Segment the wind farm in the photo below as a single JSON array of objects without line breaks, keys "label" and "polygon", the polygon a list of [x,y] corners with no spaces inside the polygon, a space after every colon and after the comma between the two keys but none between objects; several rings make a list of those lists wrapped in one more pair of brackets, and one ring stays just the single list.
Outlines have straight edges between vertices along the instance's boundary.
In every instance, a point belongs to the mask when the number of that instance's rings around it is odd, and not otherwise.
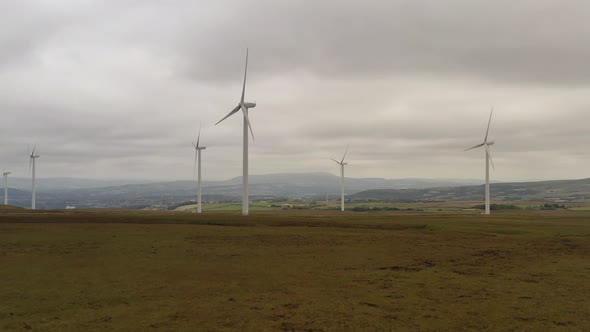
[{"label": "wind farm", "polygon": [[181,0],[172,2],[112,1],[63,2],[10,0],[0,3],[0,17],[7,28],[0,35],[0,137],[0,165],[3,177],[0,211],[0,331],[590,331],[590,177],[588,167],[590,72],[587,65],[590,4],[524,1],[510,7],[498,2],[481,3],[466,0],[433,2],[237,1],[210,2]]}]

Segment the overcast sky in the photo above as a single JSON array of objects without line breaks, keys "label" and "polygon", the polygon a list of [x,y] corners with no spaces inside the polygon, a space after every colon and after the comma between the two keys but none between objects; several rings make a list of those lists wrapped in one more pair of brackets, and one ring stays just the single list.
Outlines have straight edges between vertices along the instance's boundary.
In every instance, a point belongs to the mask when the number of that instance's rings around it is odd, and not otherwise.
[{"label": "overcast sky", "polygon": [[256,140],[250,146],[250,174],[325,171],[337,174],[339,169],[329,158],[339,158],[350,143],[348,177],[484,178],[484,150],[462,151],[482,141],[491,107],[495,107],[490,134],[496,143],[491,149],[496,168],[491,177],[496,180],[556,179],[589,177],[590,109],[590,2],[562,0],[481,1],[473,0],[425,1],[272,0],[258,1],[232,0],[201,1],[189,0],[1,0],[0,5],[0,168],[12,171],[14,176],[28,176],[27,144],[38,144],[38,177],[134,178],[155,180],[192,178],[193,152],[191,144],[202,121],[203,169],[204,179],[224,179],[241,175],[242,155],[242,119],[239,114],[213,126],[239,102],[246,48],[251,49],[246,99],[259,104],[249,112]]}]

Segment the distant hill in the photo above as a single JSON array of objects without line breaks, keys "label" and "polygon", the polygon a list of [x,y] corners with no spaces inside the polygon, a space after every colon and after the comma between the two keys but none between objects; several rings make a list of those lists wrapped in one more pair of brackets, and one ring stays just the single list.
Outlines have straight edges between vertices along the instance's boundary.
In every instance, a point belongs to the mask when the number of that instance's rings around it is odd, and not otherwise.
[{"label": "distant hill", "polygon": [[[571,201],[578,202],[590,200],[590,179],[583,179],[579,180],[561,180],[551,181],[529,182],[497,183],[491,185],[490,188],[492,199],[496,201],[517,201],[521,200],[532,201],[545,201],[564,202]],[[423,189],[389,189],[369,190],[356,193],[348,196],[349,199],[361,201],[366,200],[409,201],[464,201],[483,200],[484,194],[484,185],[474,186],[444,187]]]},{"label": "distant hill", "polygon": [[[181,181],[119,184],[120,181],[114,181],[116,185],[109,181],[76,179],[39,179],[37,201],[39,207],[52,208],[64,208],[67,204],[79,207],[139,208],[155,206],[168,206],[195,199],[196,181]],[[259,198],[310,199],[325,198],[329,194],[332,198],[340,194],[340,177],[329,173],[279,173],[281,174],[250,175],[250,193],[254,199]],[[346,193],[350,194],[371,189],[396,188],[421,188],[464,185],[478,183],[478,180],[427,179],[346,178]],[[228,201],[241,199],[242,177],[238,177],[223,181],[203,181],[204,201]],[[9,197],[16,199],[15,205],[30,207],[30,192],[21,190],[18,199],[9,193]],[[12,179],[10,184],[18,188],[19,182],[26,191],[30,189],[30,180]],[[1,200],[4,192],[0,192]]]},{"label": "distant hill", "polygon": [[[105,181],[70,179],[64,184],[59,182],[64,179],[53,179],[49,181],[40,181],[37,196],[37,208],[62,209],[68,205],[80,208],[164,208],[195,200],[196,188],[196,181],[180,181],[145,183],[136,183],[91,187],[86,186],[110,183]],[[357,200],[428,201],[474,201],[483,199],[483,185],[473,185],[481,180],[351,178],[346,178],[346,187],[347,199]],[[302,199],[308,200],[339,197],[340,188],[340,177],[329,173],[283,173],[281,174],[255,175],[250,176],[250,192],[252,199],[283,199],[287,200]],[[581,180],[568,180],[533,182],[495,183],[491,186],[492,198],[496,201],[506,200],[513,201],[523,200],[566,201],[590,201],[590,178]],[[241,200],[241,176],[224,181],[204,181],[204,202],[235,201]],[[18,206],[29,207],[31,203],[31,195],[27,185],[27,190],[9,188],[9,204]],[[52,191],[42,185],[52,183]],[[0,190],[0,202],[3,202],[3,190]]]},{"label": "distant hill", "polygon": [[[89,188],[94,188],[132,184],[147,183],[150,181],[140,180],[102,180],[78,178],[60,178],[36,178],[37,192],[52,192],[58,190],[60,191],[65,190],[71,190]],[[9,177],[9,187],[24,190],[31,190],[31,178]]]},{"label": "distant hill", "polygon": [[[252,186],[249,191],[255,195],[262,195],[279,196],[291,198],[320,197],[327,194],[338,195],[340,191],[340,177],[327,172],[317,172],[315,173],[284,173],[261,175],[250,175],[249,182]],[[469,185],[479,183],[479,180],[452,179],[424,179],[418,178],[396,179],[372,178],[345,178],[346,193],[350,194],[365,190],[393,188],[398,189]],[[241,195],[242,177],[236,177],[227,181],[217,182],[204,182],[209,192],[230,195]]]},{"label": "distant hill", "polygon": [[[8,188],[8,202],[9,206],[27,207],[27,208],[31,206],[31,202],[32,196],[30,191],[21,190],[12,188]],[[37,192],[36,199],[36,207],[41,208],[53,208],[46,204],[51,201],[52,195]],[[3,187],[0,191],[0,203],[3,204],[4,202],[4,192]]]},{"label": "distant hill", "polygon": [[[323,197],[327,194],[338,195],[340,191],[340,177],[327,173],[279,173],[281,174],[253,175],[249,177],[249,190],[251,195],[258,196],[284,197],[291,199],[298,198]],[[107,196],[123,198],[128,196],[139,197],[177,197],[182,196],[191,197],[195,195],[196,187],[196,181],[176,181],[140,184],[132,184],[99,188],[80,189],[72,192],[77,195]],[[426,179],[397,179],[393,180],[380,178],[345,178],[346,193],[354,193],[370,189],[397,188],[425,188],[437,186],[446,186],[472,184],[478,182],[474,180],[448,180]],[[226,181],[203,181],[204,195],[212,195],[234,197],[240,197],[242,192],[242,177],[236,177]]]}]

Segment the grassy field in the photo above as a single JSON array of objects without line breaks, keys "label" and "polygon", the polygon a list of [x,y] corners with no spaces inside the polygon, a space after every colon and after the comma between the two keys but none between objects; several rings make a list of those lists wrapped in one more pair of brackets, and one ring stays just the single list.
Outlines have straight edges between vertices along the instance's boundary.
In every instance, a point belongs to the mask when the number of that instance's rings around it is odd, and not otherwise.
[{"label": "grassy field", "polygon": [[[480,202],[372,202],[368,203],[362,202],[346,202],[346,209],[350,210],[356,207],[389,208],[423,210],[428,211],[469,209],[476,205],[481,204]],[[292,209],[299,207],[309,210],[340,210],[340,201],[317,201],[315,206],[311,208],[308,203],[298,202],[252,202],[250,205],[250,211],[279,211],[284,209],[280,205],[288,206]],[[241,211],[241,203],[211,203],[203,205],[203,211]],[[196,211],[196,204],[192,204],[179,207],[175,211]]]},{"label": "grassy field", "polygon": [[474,211],[343,213],[331,211],[257,211],[247,218],[222,210],[200,216],[186,212],[108,211],[31,211],[19,209],[0,209],[0,330],[83,331],[119,330],[124,331],[340,331],[471,330],[590,331],[590,211],[504,211],[485,217]]},{"label": "grassy field", "polygon": [[[402,210],[435,211],[457,211],[471,209],[483,203],[479,201],[460,201],[458,202],[346,202],[346,209],[351,210],[355,208],[396,208]],[[310,210],[340,210],[340,201],[331,200],[327,201],[320,200],[315,202],[315,205],[310,205],[310,202],[251,202],[250,207],[250,211],[278,211],[283,210],[282,205],[288,206],[291,210],[299,208]],[[210,203],[208,204],[203,204],[203,211],[213,212],[222,211],[241,211],[241,203]],[[512,205],[519,209],[536,209],[549,202],[543,201],[529,201],[509,202],[499,201],[492,203],[501,204]],[[568,209],[583,211],[590,211],[590,202],[571,202],[569,203],[558,203],[568,207]],[[184,212],[196,211],[196,204],[179,206],[175,211],[186,211]]]},{"label": "grassy field", "polygon": [[[209,211],[215,212],[222,211],[241,211],[242,207],[242,203],[211,203],[209,204],[204,204],[204,210]],[[250,205],[250,210],[255,211],[265,211],[280,210],[280,208],[271,208],[271,203],[257,202],[252,202]],[[176,211],[194,212],[197,208],[197,204],[188,205],[182,206],[176,209]]]}]

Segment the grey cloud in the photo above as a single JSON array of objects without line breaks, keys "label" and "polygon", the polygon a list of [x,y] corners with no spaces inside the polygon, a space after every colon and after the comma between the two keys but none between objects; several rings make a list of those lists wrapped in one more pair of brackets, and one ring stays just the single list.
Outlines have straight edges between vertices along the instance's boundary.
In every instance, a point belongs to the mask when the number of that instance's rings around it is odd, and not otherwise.
[{"label": "grey cloud", "polygon": [[280,75],[294,71],[308,71],[320,76],[339,77],[363,76],[378,77],[418,75],[427,76],[436,75],[478,77],[501,82],[521,82],[531,84],[580,84],[588,82],[589,73],[585,63],[590,51],[590,47],[579,40],[580,34],[589,29],[588,13],[590,6],[579,2],[539,1],[499,1],[493,2],[458,0],[446,1],[354,1],[323,2],[313,1],[281,2],[275,1],[235,2],[229,7],[225,16],[205,27],[187,25],[182,44],[192,51],[186,62],[196,77],[209,80],[230,79],[237,71],[235,59],[247,45],[255,50],[256,58],[252,65],[259,75]]},{"label": "grey cloud", "polygon": [[43,48],[60,29],[69,23],[67,12],[58,6],[52,6],[42,2],[31,0],[8,0],[0,2],[1,23],[0,36],[0,74],[10,66],[16,66],[29,64],[36,60]]},{"label": "grey cloud", "polygon": [[579,177],[587,175],[582,161],[587,158],[589,73],[585,64],[590,48],[582,39],[589,26],[589,4],[567,1],[387,1],[186,1],[7,1],[0,3],[0,19],[11,27],[0,32],[0,55],[1,168],[14,168],[26,174],[26,144],[38,143],[43,155],[39,163],[40,176],[128,177],[162,179],[190,178],[192,174],[192,142],[199,124],[203,122],[204,166],[208,179],[221,179],[241,175],[241,117],[236,115],[218,126],[212,126],[239,101],[245,48],[251,47],[247,98],[259,103],[250,113],[257,140],[251,144],[251,172],[336,171],[328,158],[339,156],[351,144],[349,176],[420,177],[481,177],[482,153],[462,151],[482,139],[490,106],[497,106],[491,132],[497,143],[492,150],[499,170],[493,175],[500,179]]}]

